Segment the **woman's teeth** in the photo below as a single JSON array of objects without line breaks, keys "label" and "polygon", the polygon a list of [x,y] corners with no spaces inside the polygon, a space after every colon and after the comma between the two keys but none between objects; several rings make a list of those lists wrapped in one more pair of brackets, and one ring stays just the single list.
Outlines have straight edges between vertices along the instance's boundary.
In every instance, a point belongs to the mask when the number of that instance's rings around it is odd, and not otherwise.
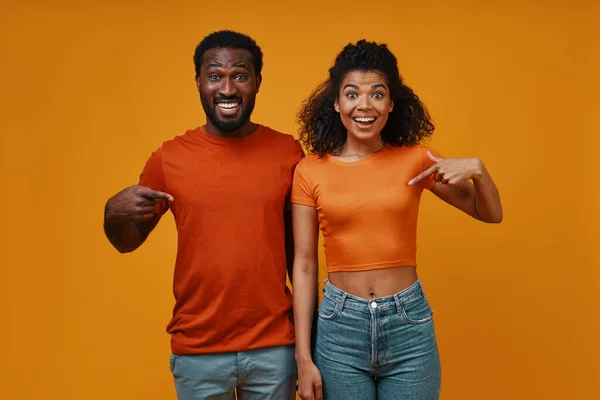
[{"label": "woman's teeth", "polygon": [[376,120],[374,119],[376,118],[355,118],[353,119],[357,122],[364,123],[370,123]]}]

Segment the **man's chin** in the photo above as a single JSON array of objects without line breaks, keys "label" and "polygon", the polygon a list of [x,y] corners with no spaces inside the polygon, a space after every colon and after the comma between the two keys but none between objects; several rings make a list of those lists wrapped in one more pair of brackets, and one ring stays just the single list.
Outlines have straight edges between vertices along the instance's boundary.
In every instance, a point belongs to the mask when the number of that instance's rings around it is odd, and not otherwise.
[{"label": "man's chin", "polygon": [[246,122],[239,119],[225,120],[221,119],[217,119],[215,126],[220,130],[226,132],[230,132],[235,131],[243,127]]}]

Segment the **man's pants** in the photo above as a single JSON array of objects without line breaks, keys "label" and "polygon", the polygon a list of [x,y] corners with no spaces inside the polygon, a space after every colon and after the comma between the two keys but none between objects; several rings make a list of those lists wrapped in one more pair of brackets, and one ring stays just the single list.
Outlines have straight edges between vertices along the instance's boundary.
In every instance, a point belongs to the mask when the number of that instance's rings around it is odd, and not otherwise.
[{"label": "man's pants", "polygon": [[234,400],[236,391],[238,400],[295,400],[297,373],[294,346],[281,346],[240,352],[204,354],[200,355],[171,355],[170,368],[174,378],[178,400]]}]

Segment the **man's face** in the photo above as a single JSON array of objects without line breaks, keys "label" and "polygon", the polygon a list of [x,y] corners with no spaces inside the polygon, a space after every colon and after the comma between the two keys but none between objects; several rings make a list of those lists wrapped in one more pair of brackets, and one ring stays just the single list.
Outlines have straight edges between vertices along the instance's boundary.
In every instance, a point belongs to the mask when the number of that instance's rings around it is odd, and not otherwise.
[{"label": "man's face", "polygon": [[261,81],[261,77],[256,75],[254,68],[253,56],[248,50],[231,48],[215,48],[204,52],[200,74],[196,77],[196,81],[200,95],[203,108],[210,123],[222,132],[231,132],[239,129],[249,122]]}]

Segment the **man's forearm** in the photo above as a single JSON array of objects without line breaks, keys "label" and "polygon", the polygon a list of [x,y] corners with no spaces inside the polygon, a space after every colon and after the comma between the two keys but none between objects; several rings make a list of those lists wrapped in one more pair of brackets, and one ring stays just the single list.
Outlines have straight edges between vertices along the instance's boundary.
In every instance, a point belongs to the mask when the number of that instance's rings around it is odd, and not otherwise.
[{"label": "man's forearm", "polygon": [[121,253],[128,253],[138,248],[143,242],[141,235],[135,223],[125,222],[112,222],[105,218],[104,223],[104,232],[111,244]]},{"label": "man's forearm", "polygon": [[129,222],[111,218],[105,208],[104,221],[104,231],[106,236],[112,245],[121,253],[126,253],[134,251],[143,244],[149,234],[157,224],[160,219],[160,215],[156,215],[150,219],[139,223]]}]

